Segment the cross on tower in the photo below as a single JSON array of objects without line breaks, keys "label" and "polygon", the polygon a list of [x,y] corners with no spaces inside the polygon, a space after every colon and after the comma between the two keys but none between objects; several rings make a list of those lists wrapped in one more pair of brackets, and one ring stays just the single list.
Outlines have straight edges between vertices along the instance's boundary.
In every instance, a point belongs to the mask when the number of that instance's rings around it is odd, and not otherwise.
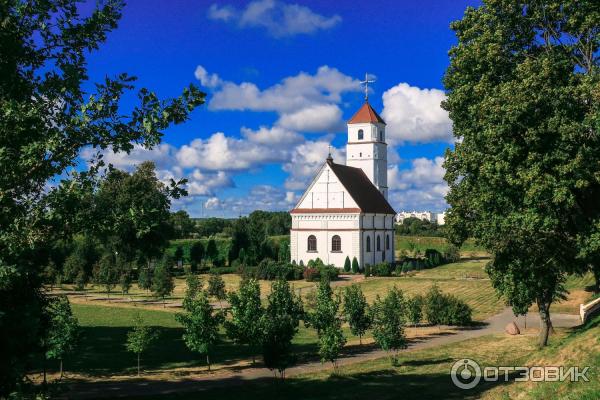
[{"label": "cross on tower", "polygon": [[369,79],[369,77],[368,73],[365,73],[365,80],[360,82],[360,84],[365,86],[365,101],[368,101],[368,84],[370,83],[374,83],[375,81],[375,79]]}]

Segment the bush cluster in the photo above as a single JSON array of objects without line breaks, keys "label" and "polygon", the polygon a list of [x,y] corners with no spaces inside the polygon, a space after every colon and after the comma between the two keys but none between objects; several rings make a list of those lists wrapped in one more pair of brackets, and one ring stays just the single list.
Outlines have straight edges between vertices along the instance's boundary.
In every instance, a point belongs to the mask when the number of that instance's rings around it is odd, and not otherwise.
[{"label": "bush cluster", "polygon": [[274,280],[278,279],[293,280],[298,280],[303,278],[304,267],[289,263],[279,263],[269,259],[264,259],[255,267],[248,267],[240,266],[237,271],[244,276],[250,278],[266,280]]},{"label": "bush cluster", "polygon": [[463,326],[472,323],[472,309],[464,302],[453,295],[442,293],[437,286],[432,286],[425,297],[423,307],[424,314],[429,323],[436,325],[450,325]]}]

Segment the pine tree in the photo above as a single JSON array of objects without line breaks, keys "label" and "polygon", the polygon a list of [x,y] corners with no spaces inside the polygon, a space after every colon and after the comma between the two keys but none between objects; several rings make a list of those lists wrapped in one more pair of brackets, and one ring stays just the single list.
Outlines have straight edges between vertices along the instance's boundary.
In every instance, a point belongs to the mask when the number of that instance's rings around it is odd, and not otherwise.
[{"label": "pine tree", "polygon": [[359,265],[358,261],[356,257],[354,257],[352,261],[352,265],[351,268],[353,273],[356,274],[359,272]]},{"label": "pine tree", "polygon": [[351,262],[348,256],[347,256],[344,263],[344,271],[347,273],[351,271]]}]

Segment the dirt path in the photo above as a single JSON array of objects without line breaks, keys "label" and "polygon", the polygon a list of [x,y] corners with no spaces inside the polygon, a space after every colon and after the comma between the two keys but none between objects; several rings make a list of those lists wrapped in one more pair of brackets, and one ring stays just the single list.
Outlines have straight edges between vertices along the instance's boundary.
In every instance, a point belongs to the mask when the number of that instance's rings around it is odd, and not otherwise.
[{"label": "dirt path", "polygon": [[[255,381],[273,378],[273,373],[268,369],[261,367],[250,367],[236,371],[220,371],[211,375],[206,375],[177,380],[140,379],[123,381],[113,381],[86,383],[73,383],[68,385],[68,389],[63,398],[76,399],[127,398],[142,396],[157,396],[181,392],[198,392],[213,388],[239,384],[249,381]],[[420,340],[411,340],[406,351],[425,349],[496,333],[502,333],[509,322],[514,321],[523,329],[525,317],[515,318],[509,307],[500,313],[486,320],[481,327],[463,329],[452,335],[435,336]],[[383,350],[367,349],[363,352],[345,355],[337,361],[340,366],[381,358],[387,356]],[[329,364],[322,364],[317,361],[312,361],[289,368],[286,372],[287,377],[324,370],[331,368]],[[552,319],[554,327],[573,327],[579,325],[580,321],[578,316],[567,314],[553,314]],[[539,316],[530,313],[526,318],[528,327],[539,326]]]}]

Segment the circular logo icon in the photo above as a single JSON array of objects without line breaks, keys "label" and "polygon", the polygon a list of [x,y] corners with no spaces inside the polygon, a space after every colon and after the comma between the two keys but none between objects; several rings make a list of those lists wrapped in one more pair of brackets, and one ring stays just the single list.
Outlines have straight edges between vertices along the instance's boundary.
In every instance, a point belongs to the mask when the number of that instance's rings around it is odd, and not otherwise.
[{"label": "circular logo icon", "polygon": [[481,369],[477,362],[471,359],[462,359],[455,362],[451,371],[451,379],[455,386],[462,389],[472,389],[481,381]]}]

